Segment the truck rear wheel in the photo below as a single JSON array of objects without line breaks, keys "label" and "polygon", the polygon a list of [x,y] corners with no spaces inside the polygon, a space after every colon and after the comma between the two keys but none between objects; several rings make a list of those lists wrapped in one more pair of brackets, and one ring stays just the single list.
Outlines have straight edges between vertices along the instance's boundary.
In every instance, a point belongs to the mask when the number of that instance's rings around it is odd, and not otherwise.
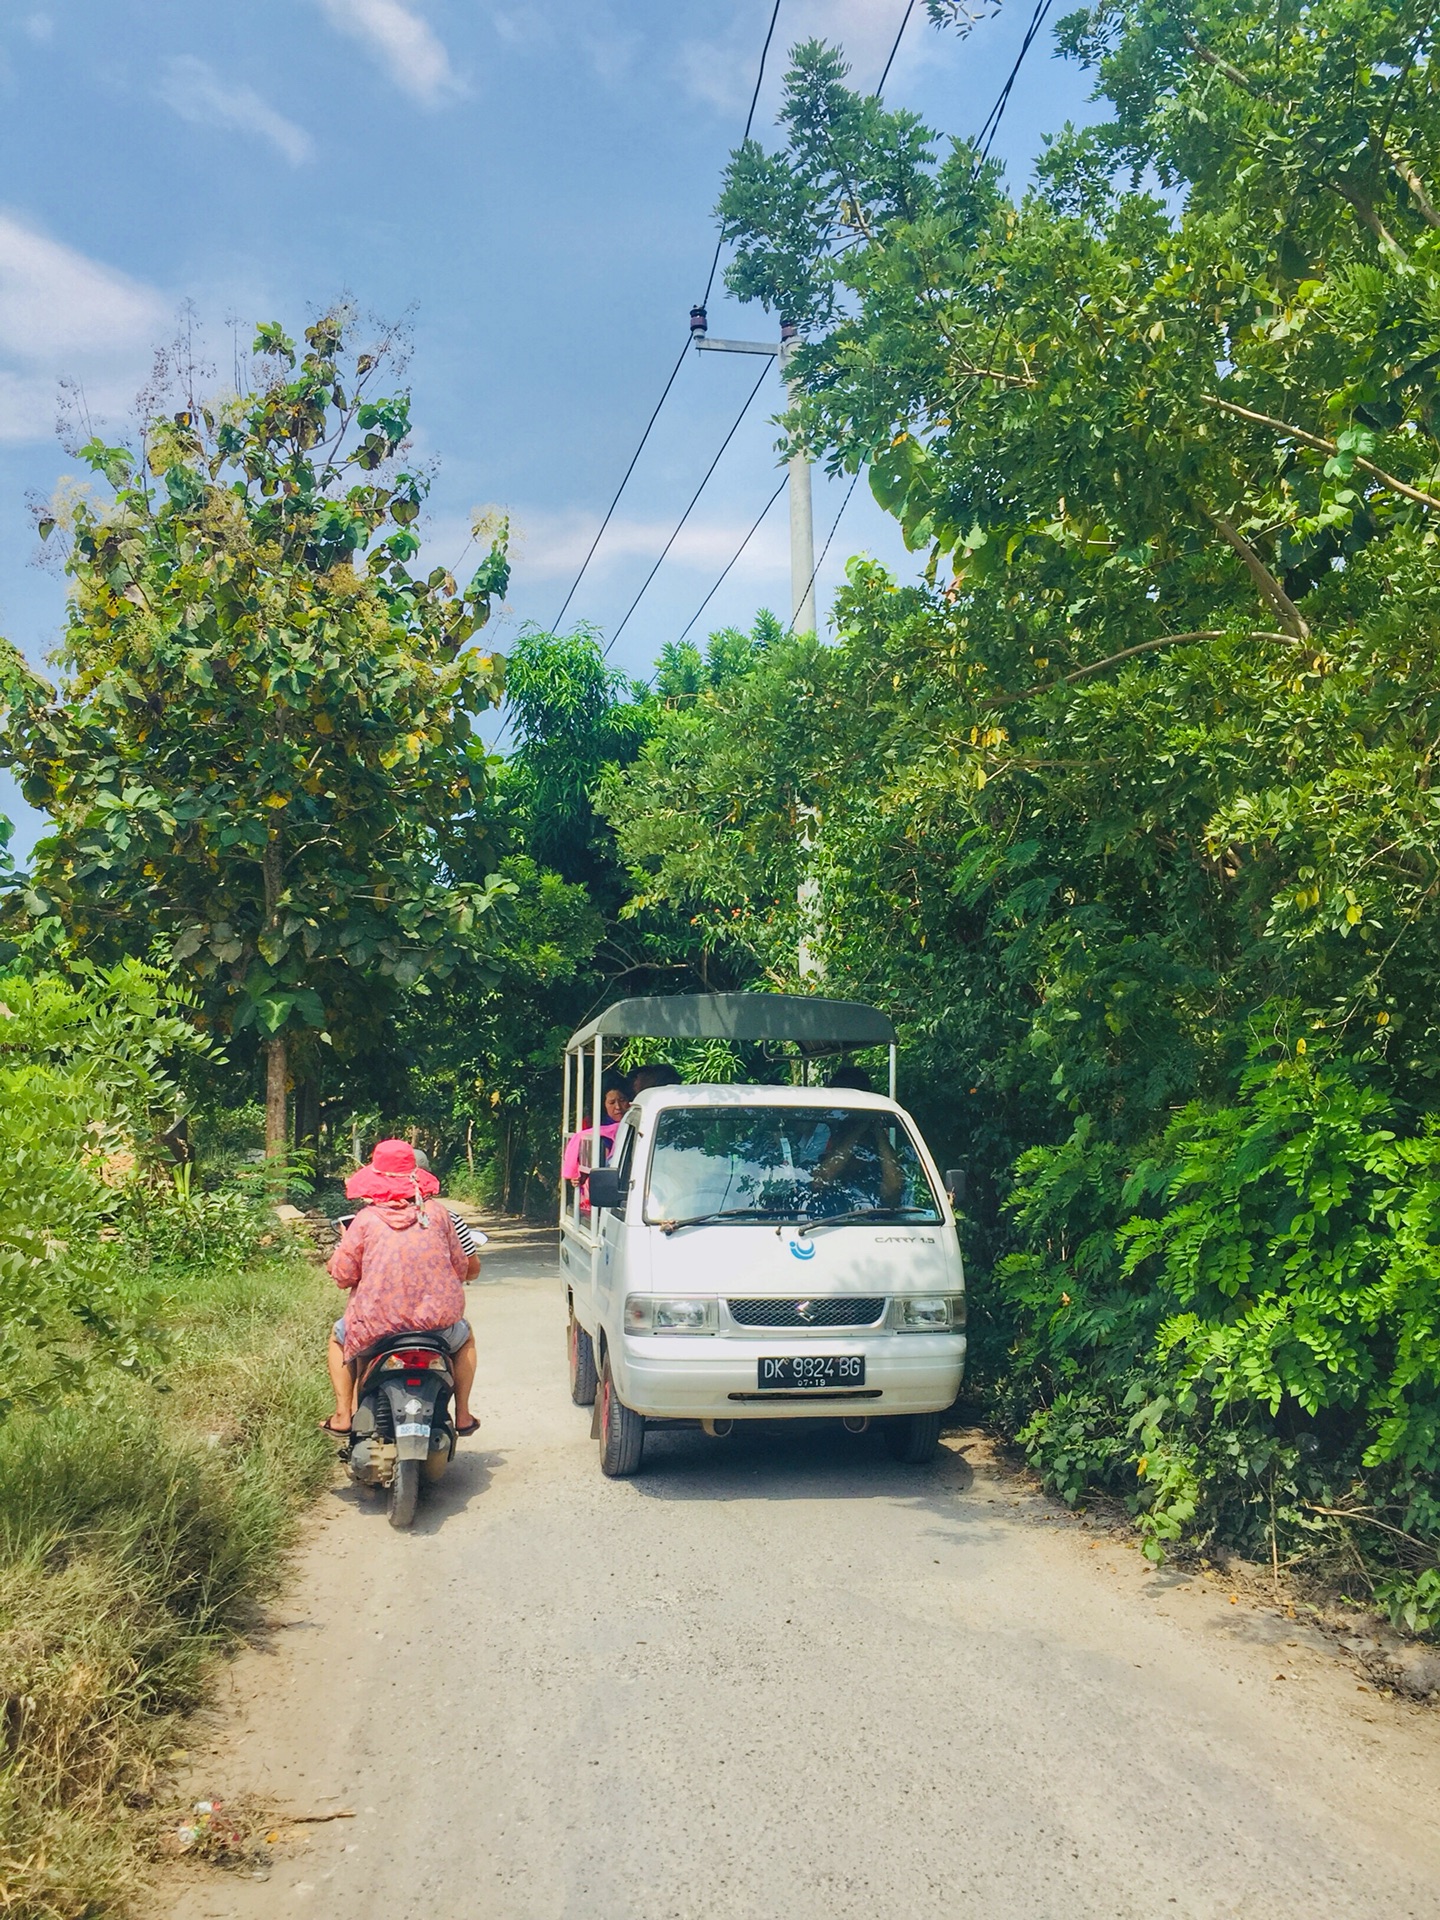
[{"label": "truck rear wheel", "polygon": [[630,1477],[638,1471],[642,1460],[645,1432],[645,1419],[622,1403],[614,1389],[608,1357],[601,1368],[598,1384],[600,1465],[607,1477]]},{"label": "truck rear wheel", "polygon": [[572,1306],[569,1316],[568,1333],[569,1377],[572,1402],[578,1406],[592,1406],[595,1400],[598,1384],[593,1341],[575,1317]]},{"label": "truck rear wheel", "polygon": [[888,1418],[884,1426],[885,1443],[891,1456],[901,1464],[922,1465],[932,1460],[938,1448],[942,1417],[941,1413],[935,1412]]}]

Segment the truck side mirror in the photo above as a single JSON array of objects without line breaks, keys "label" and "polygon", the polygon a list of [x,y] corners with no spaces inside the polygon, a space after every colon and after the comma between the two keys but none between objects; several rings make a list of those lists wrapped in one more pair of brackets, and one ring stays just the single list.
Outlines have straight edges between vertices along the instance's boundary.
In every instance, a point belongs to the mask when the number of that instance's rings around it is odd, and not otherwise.
[{"label": "truck side mirror", "polygon": [[963,1206],[966,1199],[968,1182],[966,1169],[954,1168],[946,1171],[944,1178],[948,1197],[953,1206]]},{"label": "truck side mirror", "polygon": [[588,1179],[588,1195],[592,1208],[599,1209],[616,1210],[624,1205],[625,1189],[622,1185],[619,1169],[612,1167],[592,1169]]}]

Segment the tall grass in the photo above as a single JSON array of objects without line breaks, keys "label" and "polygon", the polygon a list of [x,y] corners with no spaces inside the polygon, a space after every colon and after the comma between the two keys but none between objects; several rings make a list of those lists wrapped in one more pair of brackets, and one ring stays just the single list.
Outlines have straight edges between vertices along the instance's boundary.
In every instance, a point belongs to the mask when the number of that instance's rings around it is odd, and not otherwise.
[{"label": "tall grass", "polygon": [[142,1880],[135,1809],[148,1805],[175,1737],[174,1718],[201,1701],[214,1655],[242,1629],[277,1578],[299,1512],[328,1476],[332,1454],[314,1426],[325,1403],[320,1340],[334,1290],[315,1266],[282,1256],[247,1270],[180,1270],[161,1279],[171,1337],[164,1392],[139,1381],[111,1382],[91,1405],[18,1415],[0,1426],[0,1912],[9,1920],[92,1920],[128,1913]]}]

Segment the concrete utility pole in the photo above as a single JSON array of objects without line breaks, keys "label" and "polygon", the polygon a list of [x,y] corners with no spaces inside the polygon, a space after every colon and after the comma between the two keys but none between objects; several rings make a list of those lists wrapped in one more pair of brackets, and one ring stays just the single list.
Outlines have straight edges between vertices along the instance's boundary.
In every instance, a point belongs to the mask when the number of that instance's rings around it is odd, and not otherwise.
[{"label": "concrete utility pole", "polygon": [[[817,632],[814,587],[815,571],[811,470],[808,454],[798,446],[788,462],[788,487],[790,518],[792,629],[797,635]],[[798,805],[802,877],[797,887],[797,906],[800,925],[796,967],[802,980],[824,978],[818,942],[823,932],[823,913],[819,883],[809,867],[819,812],[803,801]],[[788,378],[787,368],[798,343],[798,330],[792,323],[782,323],[780,341],[775,343],[710,339],[705,307],[692,307],[689,324],[697,349],[748,354],[766,354],[777,357],[792,408],[798,399],[798,385]]]},{"label": "concrete utility pole", "polygon": [[[797,633],[814,633],[817,629],[814,589],[815,566],[812,497],[811,464],[804,448],[797,448],[787,464],[791,546],[792,629]],[[788,378],[787,367],[798,345],[798,331],[792,323],[782,323],[780,340],[776,343],[711,339],[707,331],[708,322],[704,307],[691,308],[690,322],[692,339],[700,350],[767,355],[777,358],[792,408],[798,399],[798,386]]]}]

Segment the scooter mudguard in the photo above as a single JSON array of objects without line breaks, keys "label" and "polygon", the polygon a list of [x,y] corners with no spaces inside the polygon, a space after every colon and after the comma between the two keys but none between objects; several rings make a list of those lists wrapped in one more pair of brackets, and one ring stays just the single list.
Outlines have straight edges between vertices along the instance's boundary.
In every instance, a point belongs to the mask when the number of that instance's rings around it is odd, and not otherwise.
[{"label": "scooter mudguard", "polygon": [[[432,1430],[436,1424],[436,1412],[441,1390],[448,1390],[441,1375],[429,1375],[422,1386],[411,1388],[400,1381],[385,1380],[381,1389],[389,1402],[393,1419],[397,1459],[426,1460],[431,1450]],[[430,1379],[440,1383],[432,1388]]]}]

